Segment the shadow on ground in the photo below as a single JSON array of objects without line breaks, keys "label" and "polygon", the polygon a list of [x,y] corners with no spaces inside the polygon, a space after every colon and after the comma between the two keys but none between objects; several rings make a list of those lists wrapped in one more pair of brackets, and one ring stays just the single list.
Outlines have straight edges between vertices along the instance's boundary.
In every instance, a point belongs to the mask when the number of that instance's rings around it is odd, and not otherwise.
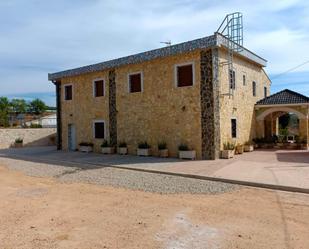
[{"label": "shadow on ground", "polygon": [[89,153],[73,152],[57,151],[55,146],[49,146],[47,147],[35,147],[16,148],[4,149],[0,150],[0,157],[28,161],[38,163],[43,163],[60,166],[80,168],[81,169],[95,169],[105,167],[117,166],[126,165],[127,167],[131,165],[132,167],[137,168],[139,167],[144,168],[148,166],[154,168],[158,163],[158,167],[165,163],[178,163],[184,161],[176,158],[143,157],[141,157],[130,155],[120,155],[116,154],[110,155],[105,155],[97,153]]}]

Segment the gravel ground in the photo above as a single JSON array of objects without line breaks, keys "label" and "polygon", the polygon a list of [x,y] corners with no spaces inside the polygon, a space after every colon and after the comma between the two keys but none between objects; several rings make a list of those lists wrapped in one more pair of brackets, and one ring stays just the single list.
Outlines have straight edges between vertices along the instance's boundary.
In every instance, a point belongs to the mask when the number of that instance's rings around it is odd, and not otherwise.
[{"label": "gravel ground", "polygon": [[63,182],[80,182],[97,184],[116,187],[120,187],[129,189],[166,194],[184,193],[199,194],[217,194],[235,190],[240,188],[240,186],[212,181],[186,178],[177,176],[171,176],[152,173],[140,172],[130,170],[107,167],[100,168],[90,167],[83,167],[63,166],[41,163],[35,163],[27,161],[4,158],[0,158],[0,164],[5,166],[12,170],[22,171],[25,175],[40,177],[53,177]]}]

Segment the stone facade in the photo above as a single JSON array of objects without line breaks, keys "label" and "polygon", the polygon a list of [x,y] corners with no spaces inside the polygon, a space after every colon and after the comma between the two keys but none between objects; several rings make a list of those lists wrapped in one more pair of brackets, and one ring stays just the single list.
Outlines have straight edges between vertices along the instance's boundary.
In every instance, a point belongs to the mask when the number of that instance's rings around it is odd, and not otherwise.
[{"label": "stone facade", "polygon": [[[104,120],[106,128],[106,139],[113,144],[125,141],[128,145],[129,154],[135,154],[139,142],[147,141],[151,146],[153,155],[158,155],[157,144],[163,140],[167,143],[170,156],[174,157],[178,156],[178,146],[184,143],[196,151],[198,159],[214,159],[218,157],[224,142],[231,139],[231,118],[236,117],[238,121],[238,136],[234,141],[243,143],[253,137],[255,133],[254,114],[254,105],[262,96],[264,86],[267,86],[269,91],[270,82],[260,66],[242,57],[235,56],[236,86],[234,97],[230,98],[224,94],[228,91],[228,78],[227,67],[222,64],[226,59],[226,51],[221,48],[202,49],[174,55],[162,57],[139,63],[124,65],[111,69],[71,76],[61,78],[60,99],[61,112],[62,148],[68,150],[68,124],[74,124],[76,131],[76,146],[81,142],[94,142],[94,151],[99,152],[102,139],[94,139],[93,124],[94,120]],[[176,87],[176,65],[192,62],[194,70],[194,81],[193,86],[185,87]],[[142,72],[143,92],[129,93],[128,86],[128,74]],[[103,97],[93,97],[93,79],[103,79],[105,83],[105,93]],[[73,99],[68,101],[63,99],[65,84],[71,84],[73,88]],[[252,97],[251,81],[257,81],[257,97]],[[247,85],[242,84],[242,73],[246,74],[247,80]]]},{"label": "stone facade", "polygon": [[[220,93],[219,97],[220,101],[220,126],[221,148],[223,148],[223,144],[227,142],[244,143],[251,140],[256,137],[256,123],[255,110],[254,110],[256,102],[264,97],[264,87],[267,87],[267,96],[270,96],[270,81],[262,67],[240,56],[234,55],[233,65],[235,73],[235,90],[232,92],[234,96],[229,96],[229,86],[228,67],[226,63],[227,59],[227,50],[219,50],[219,73]],[[237,134],[236,138],[232,138],[231,133],[231,120],[232,118],[236,119],[237,125]],[[256,81],[256,96],[253,96],[252,82]],[[245,75],[245,82],[243,82],[243,75]]]}]

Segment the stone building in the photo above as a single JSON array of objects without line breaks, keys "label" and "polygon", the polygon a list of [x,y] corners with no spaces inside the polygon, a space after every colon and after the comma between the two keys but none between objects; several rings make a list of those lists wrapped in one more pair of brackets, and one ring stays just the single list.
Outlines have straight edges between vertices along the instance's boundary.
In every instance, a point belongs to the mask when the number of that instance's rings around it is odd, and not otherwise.
[{"label": "stone building", "polygon": [[227,39],[218,33],[211,36],[133,55],[96,64],[60,72],[49,74],[49,78],[56,86],[58,114],[58,149],[75,150],[80,142],[92,142],[96,151],[100,151],[100,145],[104,139],[115,145],[122,141],[127,142],[129,154],[135,154],[139,142],[146,141],[151,145],[153,154],[157,155],[157,144],[161,141],[166,141],[171,157],[177,156],[179,144],[186,144],[197,152],[197,159],[217,159],[224,143],[228,141],[243,143],[256,137],[256,127],[255,106],[256,102],[269,95],[271,82],[264,70],[267,61],[245,48],[233,54],[233,70],[228,70],[228,62]]}]

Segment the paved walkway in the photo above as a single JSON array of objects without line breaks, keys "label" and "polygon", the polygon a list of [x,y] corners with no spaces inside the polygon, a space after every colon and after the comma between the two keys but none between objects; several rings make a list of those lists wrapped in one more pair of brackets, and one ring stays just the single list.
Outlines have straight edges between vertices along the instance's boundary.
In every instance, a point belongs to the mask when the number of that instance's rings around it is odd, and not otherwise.
[{"label": "paved walkway", "polygon": [[171,158],[165,159],[153,157],[146,157],[111,155],[106,155],[91,153],[87,154],[78,152],[68,152],[56,151],[54,147],[40,147],[38,148],[29,148],[0,150],[0,157],[6,157],[34,161],[50,163],[57,165],[61,165],[88,168],[91,167],[116,167],[131,168],[136,170],[157,171],[164,173],[183,174],[187,176],[201,178],[212,178],[223,181],[238,182],[254,186],[257,185],[269,185],[278,186],[278,189],[290,188],[292,190],[302,189],[309,193],[309,151],[284,150],[258,150],[253,152],[235,156],[235,158],[227,160],[223,159],[212,161],[187,161]]}]

